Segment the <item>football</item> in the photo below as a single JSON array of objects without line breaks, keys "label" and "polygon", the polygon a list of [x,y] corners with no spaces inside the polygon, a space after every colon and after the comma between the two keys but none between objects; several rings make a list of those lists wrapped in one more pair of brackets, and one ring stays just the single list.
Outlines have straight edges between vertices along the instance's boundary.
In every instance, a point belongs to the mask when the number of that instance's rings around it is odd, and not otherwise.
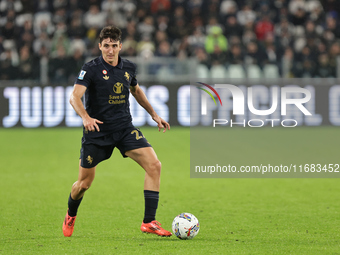
[{"label": "football", "polygon": [[181,213],[175,217],[172,223],[172,228],[174,235],[181,239],[191,239],[195,237],[198,234],[200,227],[198,219],[192,214],[190,213]]}]

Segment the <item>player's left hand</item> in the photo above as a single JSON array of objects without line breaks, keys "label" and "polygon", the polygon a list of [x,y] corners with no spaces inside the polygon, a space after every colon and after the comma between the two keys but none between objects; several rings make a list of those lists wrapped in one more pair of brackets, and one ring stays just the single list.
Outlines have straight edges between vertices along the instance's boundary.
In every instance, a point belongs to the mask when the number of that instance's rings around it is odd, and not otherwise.
[{"label": "player's left hand", "polygon": [[163,133],[165,133],[167,129],[170,130],[170,124],[164,120],[160,117],[158,116],[152,117],[152,119],[157,123],[158,129],[160,132],[162,128],[163,129]]}]

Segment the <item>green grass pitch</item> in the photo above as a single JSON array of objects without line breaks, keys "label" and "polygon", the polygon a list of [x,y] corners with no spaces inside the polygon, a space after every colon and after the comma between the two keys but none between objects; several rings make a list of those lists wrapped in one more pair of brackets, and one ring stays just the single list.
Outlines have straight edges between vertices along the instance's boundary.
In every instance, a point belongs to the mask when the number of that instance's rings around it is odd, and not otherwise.
[{"label": "green grass pitch", "polygon": [[[74,232],[72,238],[65,238],[62,233],[62,224],[67,208],[67,201],[71,186],[77,180],[81,129],[56,128],[52,129],[0,129],[0,162],[0,254],[340,254],[340,225],[339,210],[340,179],[191,179],[189,168],[190,137],[188,128],[173,127],[168,133],[159,133],[156,128],[141,128],[143,132],[155,149],[162,164],[162,174],[160,200],[157,218],[165,229],[170,230],[173,217],[182,212],[191,212],[200,220],[201,230],[193,240],[180,240],[175,237],[165,238],[141,233],[139,228],[142,220],[144,207],[143,194],[144,171],[132,160],[122,158],[118,150],[114,151],[113,157],[99,165],[93,185],[86,194],[79,210]],[[339,156],[339,129],[327,127],[323,128],[298,128],[298,137],[324,134],[324,142],[319,141],[314,149],[319,150],[321,155],[328,151]],[[281,128],[267,133],[283,144],[288,140]],[[296,162],[307,151],[291,155]],[[252,129],[228,129],[232,132],[247,132]],[[236,140],[230,139],[229,149],[234,147]],[[261,139],[261,135],[255,135],[252,142]],[[338,161],[333,163],[340,163],[340,157],[333,158]],[[256,132],[268,132],[266,128]]]}]

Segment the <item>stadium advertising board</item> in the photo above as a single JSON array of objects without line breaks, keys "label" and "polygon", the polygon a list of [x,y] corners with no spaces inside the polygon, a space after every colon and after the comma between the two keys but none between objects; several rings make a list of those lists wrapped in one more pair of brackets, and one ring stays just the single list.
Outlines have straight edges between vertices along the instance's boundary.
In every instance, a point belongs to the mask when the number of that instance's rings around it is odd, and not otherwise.
[{"label": "stadium advertising board", "polygon": [[[340,125],[340,83],[336,80],[314,80],[306,82],[288,80],[277,82],[258,82],[254,85],[240,82],[220,81],[216,82],[208,81],[192,82],[192,85],[176,84],[153,85],[141,86],[145,92],[150,102],[159,114],[173,125],[190,126],[223,126],[274,127],[279,126],[288,127],[303,126]],[[18,127],[34,128],[39,127],[55,127],[59,126],[78,127],[82,125],[81,119],[74,111],[69,103],[69,97],[73,86],[25,86],[21,87],[11,86],[0,87],[0,125],[5,128]],[[131,96],[130,103],[133,119],[135,126],[155,125],[151,118],[141,108]],[[215,90],[216,94],[207,87],[203,83],[208,85]],[[221,84],[230,86],[224,88]],[[294,90],[298,89],[294,95]]]},{"label": "stadium advertising board", "polygon": [[[7,87],[0,87],[1,105],[0,110],[1,126],[6,128],[17,127],[35,128],[38,127],[55,127],[59,126],[74,127],[80,127],[82,124],[82,120],[75,112],[69,102],[70,95],[74,86],[69,86],[65,87],[61,86],[48,86],[44,87],[36,86],[29,86],[21,87],[9,86]],[[169,121],[169,119],[177,120],[176,103],[177,105],[177,92],[180,85],[171,85],[167,86],[161,85],[154,85],[150,86],[141,86],[154,108],[165,120]],[[131,96],[130,99],[130,106],[133,117],[134,124],[138,126],[150,125],[154,127],[155,123],[151,118]],[[178,121],[173,121],[173,125],[179,125]]]}]

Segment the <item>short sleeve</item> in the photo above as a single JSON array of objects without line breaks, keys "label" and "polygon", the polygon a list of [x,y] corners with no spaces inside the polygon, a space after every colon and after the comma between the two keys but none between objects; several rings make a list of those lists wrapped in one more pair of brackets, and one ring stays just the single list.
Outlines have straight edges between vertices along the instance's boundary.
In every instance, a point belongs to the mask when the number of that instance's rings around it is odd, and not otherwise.
[{"label": "short sleeve", "polygon": [[85,64],[80,71],[76,80],[75,83],[76,84],[84,85],[85,87],[89,87],[91,83],[91,69]]},{"label": "short sleeve", "polygon": [[131,84],[129,85],[134,86],[136,86],[138,83],[136,76],[137,74],[137,67],[135,63],[134,65],[134,72],[131,80]]}]

